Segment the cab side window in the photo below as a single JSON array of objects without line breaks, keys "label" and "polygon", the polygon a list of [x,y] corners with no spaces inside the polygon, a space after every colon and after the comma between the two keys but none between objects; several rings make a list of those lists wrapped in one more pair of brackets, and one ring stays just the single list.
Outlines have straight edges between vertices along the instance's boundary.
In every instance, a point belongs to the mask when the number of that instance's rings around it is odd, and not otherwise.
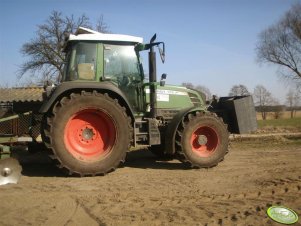
[{"label": "cab side window", "polygon": [[93,80],[95,79],[96,71],[96,59],[97,45],[94,43],[79,43],[75,45],[74,46],[72,50],[70,64],[68,65],[69,69],[68,71],[69,71],[70,80],[78,80],[76,79],[85,80]]}]

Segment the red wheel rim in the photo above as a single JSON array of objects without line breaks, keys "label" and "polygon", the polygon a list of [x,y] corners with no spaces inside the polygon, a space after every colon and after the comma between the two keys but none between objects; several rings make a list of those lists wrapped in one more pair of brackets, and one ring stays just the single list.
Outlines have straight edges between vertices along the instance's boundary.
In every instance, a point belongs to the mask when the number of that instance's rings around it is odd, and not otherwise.
[{"label": "red wheel rim", "polygon": [[74,157],[82,161],[89,162],[98,160],[103,157],[107,155],[112,149],[115,143],[116,137],[116,129],[113,120],[105,113],[101,111],[94,109],[86,109],[78,112],[69,119],[65,127],[64,136],[64,142],[67,149]]},{"label": "red wheel rim", "polygon": [[190,142],[192,150],[194,153],[202,157],[208,157],[212,155],[216,150],[219,144],[219,139],[217,133],[213,128],[206,126],[201,126],[194,131],[191,136]]}]

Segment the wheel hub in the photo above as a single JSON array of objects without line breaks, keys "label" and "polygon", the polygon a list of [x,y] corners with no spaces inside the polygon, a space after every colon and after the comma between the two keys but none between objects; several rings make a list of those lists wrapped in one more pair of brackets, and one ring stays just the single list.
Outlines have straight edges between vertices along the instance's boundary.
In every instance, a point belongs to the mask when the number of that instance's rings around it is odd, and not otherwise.
[{"label": "wheel hub", "polygon": [[95,161],[102,157],[106,155],[111,151],[116,139],[116,129],[114,123],[110,117],[105,113],[101,111],[94,109],[86,109],[78,112],[72,117],[68,121],[65,127],[64,136],[64,140],[67,150],[76,158],[82,161],[89,162]]},{"label": "wheel hub", "polygon": [[208,157],[212,155],[216,150],[219,144],[219,138],[217,133],[214,128],[212,128],[208,126],[199,126],[192,134],[190,140],[191,147],[193,152],[201,157]]},{"label": "wheel hub", "polygon": [[82,141],[90,142],[88,141],[93,140],[95,139],[95,134],[96,136],[94,129],[92,128],[90,128],[86,126],[83,130],[82,128],[81,131],[80,136],[82,137]]},{"label": "wheel hub", "polygon": [[201,145],[206,145],[208,141],[207,137],[204,135],[199,135],[198,138],[198,144]]}]

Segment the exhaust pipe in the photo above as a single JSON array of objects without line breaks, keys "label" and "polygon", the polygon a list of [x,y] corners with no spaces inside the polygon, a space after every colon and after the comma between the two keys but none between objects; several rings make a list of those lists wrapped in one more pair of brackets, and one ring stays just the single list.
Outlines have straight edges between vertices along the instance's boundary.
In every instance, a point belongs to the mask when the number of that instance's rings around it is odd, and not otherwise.
[{"label": "exhaust pipe", "polygon": [[150,116],[151,118],[155,118],[156,116],[156,110],[157,106],[156,93],[155,83],[157,82],[156,67],[156,54],[154,50],[154,46],[150,45],[155,42],[156,36],[156,34],[151,38],[150,43],[149,60],[149,74],[150,92]]}]

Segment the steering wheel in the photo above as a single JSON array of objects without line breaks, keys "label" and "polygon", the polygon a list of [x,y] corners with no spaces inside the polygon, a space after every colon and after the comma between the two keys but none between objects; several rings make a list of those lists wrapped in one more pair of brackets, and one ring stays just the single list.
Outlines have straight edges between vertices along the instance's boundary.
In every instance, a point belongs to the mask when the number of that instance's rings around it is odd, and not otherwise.
[{"label": "steering wheel", "polygon": [[134,85],[140,83],[140,80],[137,80],[136,77],[138,77],[132,74],[128,74],[130,75],[117,75],[117,80],[118,86],[122,86],[124,87]]},{"label": "steering wheel", "polygon": [[122,86],[124,87],[129,85],[131,81],[130,77],[128,76],[122,75],[118,76],[120,75],[117,75],[117,80],[118,86]]}]

